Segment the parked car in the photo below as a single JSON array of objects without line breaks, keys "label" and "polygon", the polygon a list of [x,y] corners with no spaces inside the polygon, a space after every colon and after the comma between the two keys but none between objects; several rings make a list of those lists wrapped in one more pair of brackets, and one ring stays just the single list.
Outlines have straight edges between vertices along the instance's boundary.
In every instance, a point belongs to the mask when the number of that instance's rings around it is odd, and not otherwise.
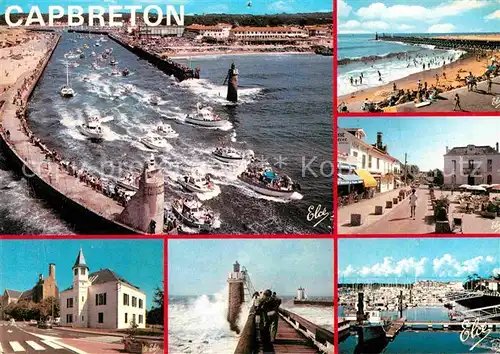
[{"label": "parked car", "polygon": [[43,329],[52,329],[52,323],[51,323],[47,321],[39,321],[37,327]]},{"label": "parked car", "polygon": [[29,321],[29,324],[32,325],[37,325],[38,322],[35,320],[33,319]]}]

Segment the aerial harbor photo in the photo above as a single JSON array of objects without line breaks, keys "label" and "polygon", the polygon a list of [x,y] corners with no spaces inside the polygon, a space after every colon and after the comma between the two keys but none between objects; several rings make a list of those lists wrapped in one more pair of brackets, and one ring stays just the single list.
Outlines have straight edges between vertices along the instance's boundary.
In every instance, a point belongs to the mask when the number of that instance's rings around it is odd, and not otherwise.
[{"label": "aerial harbor photo", "polygon": [[[0,189],[0,234],[258,234],[324,234],[332,231],[332,35],[332,4],[326,0],[310,5],[292,4],[284,10],[264,1],[255,1],[209,12],[198,4],[186,5],[185,12],[203,13],[185,16],[185,25],[146,26],[142,15],[132,21],[130,13],[123,13],[121,27],[68,27],[66,15],[49,26],[35,25],[19,27],[0,26],[0,112],[1,116]],[[27,14],[15,14],[16,19],[26,20]],[[0,24],[6,24],[2,14]]]},{"label": "aerial harbor photo", "polygon": [[95,239],[90,241],[80,240],[2,240],[0,244],[0,353],[37,353],[41,352],[53,354],[71,353],[86,354],[137,353],[137,347],[148,348],[150,354],[164,353],[164,327],[163,240],[105,240]]},{"label": "aerial harbor photo", "polygon": [[333,274],[333,239],[229,240],[177,240],[169,239],[168,245],[168,353],[230,354],[237,353],[334,353]]},{"label": "aerial harbor photo", "polygon": [[499,149],[500,121],[495,117],[452,118],[448,117],[404,117],[378,118],[342,118],[338,120],[338,139],[337,217],[339,234],[469,234],[498,234],[500,230],[500,155]]},{"label": "aerial harbor photo", "polygon": [[337,0],[337,20],[338,67],[337,78],[338,112],[500,112],[500,33],[498,4],[494,1],[444,0],[424,0],[414,3],[402,0],[378,1],[372,0]]},{"label": "aerial harbor photo", "polygon": [[338,288],[338,330],[340,354],[367,353],[497,353],[500,347],[500,238],[479,238],[339,239]]}]

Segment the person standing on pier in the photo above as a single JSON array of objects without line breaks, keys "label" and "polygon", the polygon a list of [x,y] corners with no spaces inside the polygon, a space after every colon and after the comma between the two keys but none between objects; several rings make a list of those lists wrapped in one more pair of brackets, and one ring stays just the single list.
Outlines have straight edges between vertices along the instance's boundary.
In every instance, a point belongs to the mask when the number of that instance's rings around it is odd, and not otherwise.
[{"label": "person standing on pier", "polygon": [[417,202],[418,198],[416,194],[416,190],[414,189],[412,189],[412,193],[409,198],[410,210],[411,213],[410,218],[412,218],[414,221],[415,219],[416,210]]},{"label": "person standing on pier", "polygon": [[487,93],[492,93],[492,80],[490,75],[488,75],[487,80]]},{"label": "person standing on pier", "polygon": [[276,292],[273,292],[271,299],[272,299],[272,302],[274,309],[271,313],[270,317],[271,323],[270,330],[271,342],[274,342],[277,334],[278,327],[279,313],[278,311],[281,304],[281,299],[277,297]]}]

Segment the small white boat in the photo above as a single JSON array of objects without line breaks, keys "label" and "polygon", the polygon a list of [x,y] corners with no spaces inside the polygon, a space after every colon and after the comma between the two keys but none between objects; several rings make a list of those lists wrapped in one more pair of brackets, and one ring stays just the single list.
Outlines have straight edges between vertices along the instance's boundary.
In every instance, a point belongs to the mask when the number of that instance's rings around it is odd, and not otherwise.
[{"label": "small white boat", "polygon": [[116,68],[109,74],[112,76],[121,76],[121,74]]},{"label": "small white boat", "polygon": [[60,92],[61,96],[66,98],[73,97],[75,93],[73,89],[71,87],[69,83],[69,66],[68,64],[66,65],[67,71],[67,81],[66,85],[61,88]]},{"label": "small white boat", "polygon": [[216,159],[222,162],[227,163],[237,163],[243,161],[246,157],[250,158],[254,156],[253,151],[249,150],[246,154],[244,154],[229,146],[227,147],[218,147],[212,152],[212,156]]},{"label": "small white boat", "polygon": [[268,167],[264,168],[253,166],[251,166],[238,177],[238,179],[245,183],[249,188],[258,193],[263,195],[275,197],[289,198],[298,191],[301,191],[301,186],[297,183],[293,182],[289,176],[281,176]]},{"label": "small white boat", "polygon": [[215,189],[215,185],[210,179],[209,175],[203,176],[197,172],[192,174],[188,174],[181,177],[178,177],[177,182],[181,185],[186,189],[192,192],[199,193],[207,193],[212,191]]},{"label": "small white boat", "polygon": [[212,211],[202,207],[201,203],[195,200],[187,200],[182,198],[178,198],[172,204],[172,210],[178,219],[184,224],[190,227],[198,228],[207,231],[220,227],[220,222],[218,217]]},{"label": "small white boat", "polygon": [[214,115],[212,107],[207,106],[203,108],[199,102],[197,105],[197,111],[192,114],[194,115],[186,115],[185,121],[192,124],[207,127],[221,127],[227,124],[227,120],[221,119],[218,115]]},{"label": "small white boat", "polygon": [[143,144],[149,148],[162,151],[169,150],[173,147],[169,144],[166,139],[156,134],[151,134],[144,137],[140,140]]},{"label": "small white boat", "polygon": [[102,45],[98,42],[96,42],[95,45],[96,47],[100,47]]},{"label": "small white boat", "polygon": [[91,56],[96,56],[96,54],[93,50],[91,53]]},{"label": "small white boat", "polygon": [[140,176],[134,176],[134,175],[130,173],[125,176],[117,180],[116,179],[116,184],[121,187],[127,190],[133,191],[137,191],[139,188],[139,182]]},{"label": "small white boat", "polygon": [[153,96],[152,98],[151,96],[150,103],[152,105],[159,105],[161,100],[158,96]]},{"label": "small white boat", "polygon": [[92,68],[95,70],[99,70],[100,68],[97,63],[93,62],[95,63],[92,63]]},{"label": "small white boat", "polygon": [[110,65],[114,66],[118,64],[117,63],[116,59],[112,56],[111,55],[110,62],[109,61]]},{"label": "small white boat", "polygon": [[84,135],[92,139],[102,139],[103,137],[103,131],[100,122],[100,118],[98,117],[94,117],[87,119],[87,122],[78,126],[78,130]]},{"label": "small white boat", "polygon": [[156,133],[166,138],[176,138],[180,135],[168,124],[165,124],[161,123],[157,126]]},{"label": "small white boat", "polygon": [[70,63],[71,67],[76,68],[80,66],[80,64],[74,61]]}]

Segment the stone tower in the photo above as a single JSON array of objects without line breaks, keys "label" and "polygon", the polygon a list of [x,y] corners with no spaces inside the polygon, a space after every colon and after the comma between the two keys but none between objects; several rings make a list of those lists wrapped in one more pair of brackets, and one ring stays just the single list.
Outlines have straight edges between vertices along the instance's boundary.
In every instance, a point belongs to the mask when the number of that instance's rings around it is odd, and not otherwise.
[{"label": "stone tower", "polygon": [[86,263],[82,249],[80,249],[77,258],[73,267],[73,292],[74,296],[73,301],[73,322],[75,327],[88,327],[88,289],[91,284],[88,279],[89,268]]},{"label": "stone tower", "polygon": [[124,210],[119,217],[119,221],[133,228],[145,233],[158,234],[163,233],[164,219],[164,178],[162,170],[156,167],[153,154],[149,161],[145,163],[139,183],[139,189],[136,194],[132,197]]},{"label": "stone tower", "polygon": [[239,73],[237,68],[236,68],[234,63],[232,63],[231,67],[228,72],[226,79],[228,85],[227,96],[227,100],[231,102],[237,102],[238,100],[238,91],[237,93],[238,85],[238,75]]},{"label": "stone tower", "polygon": [[236,261],[233,265],[233,272],[229,273],[228,280],[229,287],[228,302],[228,312],[227,319],[230,324],[230,329],[237,333],[241,332],[237,325],[238,318],[240,313],[242,303],[244,302],[244,289],[245,273],[240,270],[240,264]]},{"label": "stone tower", "polygon": [[49,265],[49,270],[48,277],[44,279],[42,274],[39,275],[38,281],[32,290],[32,298],[34,302],[39,302],[47,298],[53,297],[58,298],[59,296],[59,292],[55,276],[55,264],[51,263]]}]

